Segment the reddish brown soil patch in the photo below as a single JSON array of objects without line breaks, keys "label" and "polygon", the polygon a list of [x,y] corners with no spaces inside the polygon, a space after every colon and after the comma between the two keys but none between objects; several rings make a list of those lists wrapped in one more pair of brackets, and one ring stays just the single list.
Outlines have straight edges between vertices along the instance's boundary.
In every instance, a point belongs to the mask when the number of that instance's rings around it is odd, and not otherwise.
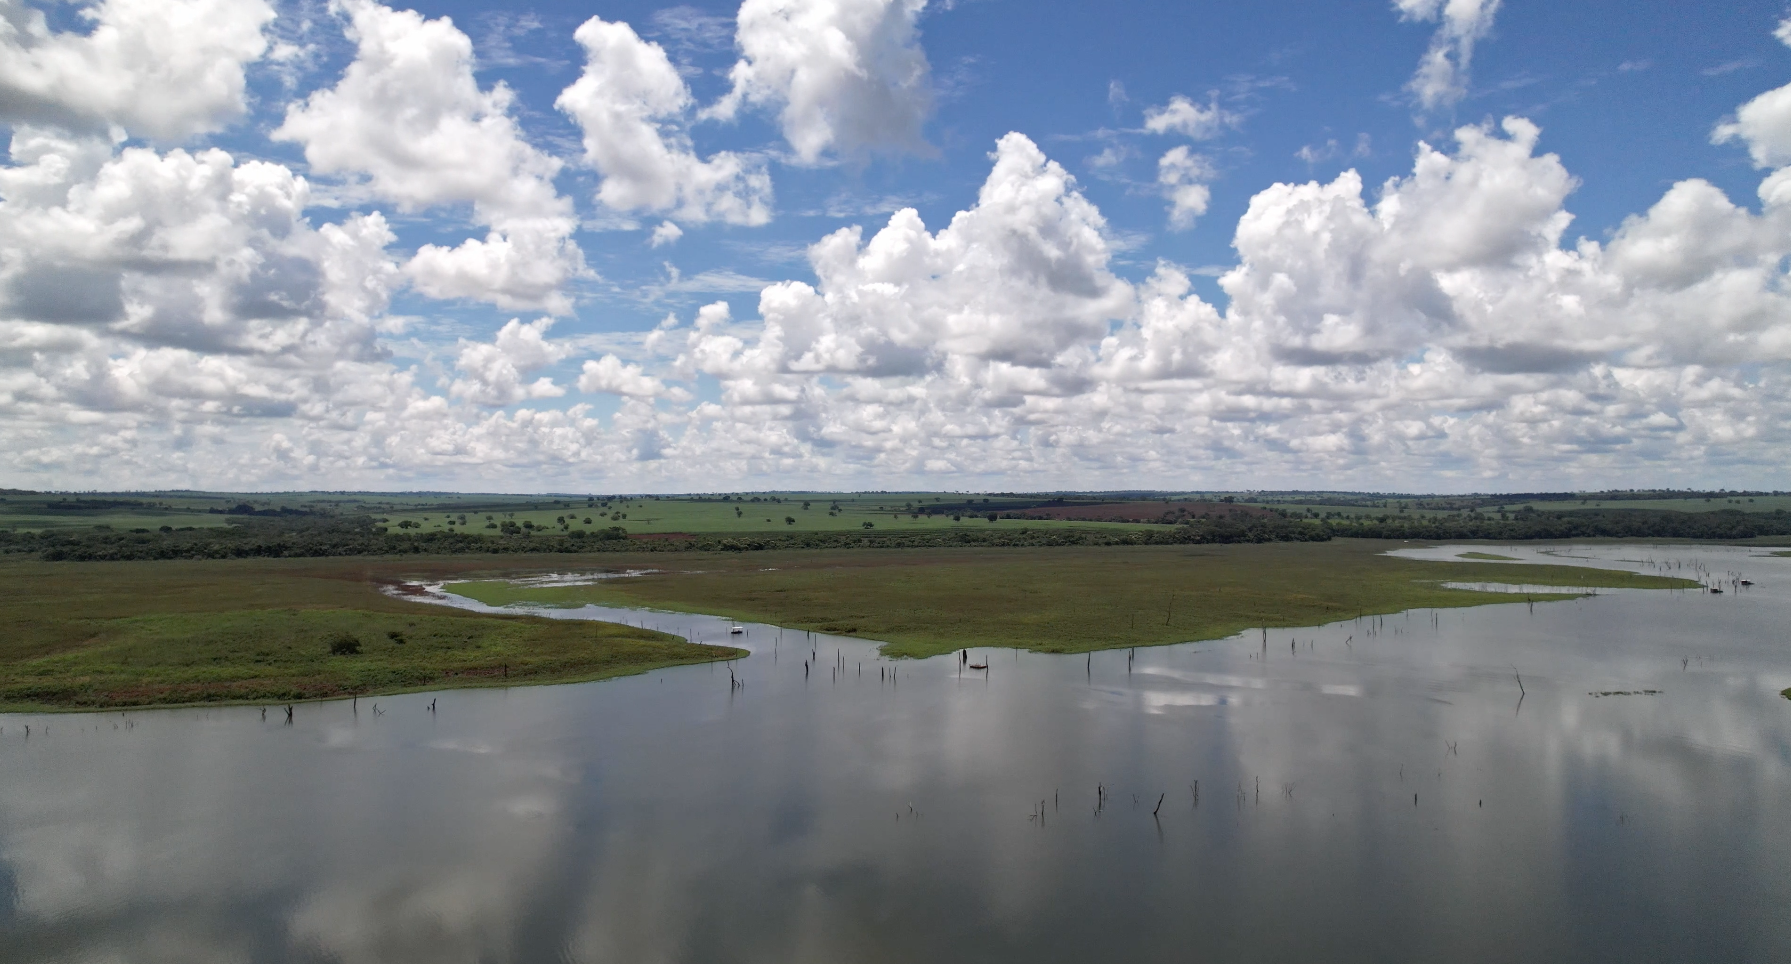
[{"label": "reddish brown soil patch", "polygon": [[1258,507],[1214,502],[1186,502],[1139,501],[1133,502],[1080,505],[1048,506],[1027,510],[1023,514],[1030,518],[1078,521],[1144,522],[1180,521],[1185,518],[1261,518],[1273,516],[1270,511]]}]

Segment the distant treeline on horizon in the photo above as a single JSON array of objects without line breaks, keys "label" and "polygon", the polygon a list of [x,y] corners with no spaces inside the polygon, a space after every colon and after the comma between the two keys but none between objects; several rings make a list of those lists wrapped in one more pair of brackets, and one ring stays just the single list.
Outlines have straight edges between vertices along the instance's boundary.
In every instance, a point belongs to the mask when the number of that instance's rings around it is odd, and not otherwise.
[{"label": "distant treeline on horizon", "polygon": [[1148,500],[1229,497],[1251,501],[1296,501],[1307,504],[1322,504],[1331,499],[1349,505],[1388,501],[1426,502],[1473,501],[1486,506],[1527,502],[1628,501],[1791,496],[1791,491],[1766,490],[1622,489],[1587,491],[1412,493],[1316,489],[1104,490],[985,491],[900,489],[876,490],[779,489],[726,492],[597,493],[567,492],[505,493],[441,490],[318,490],[220,491],[181,489],[149,490],[32,490],[0,488],[0,503],[12,499],[55,499],[92,508],[154,505],[154,498],[211,499],[220,500],[330,498],[350,501],[367,498],[487,498],[503,500],[554,499],[606,500],[709,499],[778,496],[870,496],[903,494],[1015,499],[1052,499]]},{"label": "distant treeline on horizon", "polygon": [[104,528],[16,533],[0,529],[0,554],[31,553],[46,561],[69,561],[538,553],[746,551],[789,549],[1114,546],[1328,541],[1338,537],[1434,541],[1522,541],[1597,538],[1661,538],[1726,541],[1791,535],[1791,514],[1782,509],[1765,512],[1602,508],[1542,511],[1526,508],[1495,516],[1476,512],[1427,516],[1400,514],[1317,519],[1285,510],[1170,518],[1149,527],[1047,527],[1017,513],[990,512],[987,527],[874,531],[632,536],[621,526],[564,533],[508,527],[492,535],[459,531],[391,532],[373,516],[244,515],[228,526],[119,530]]}]

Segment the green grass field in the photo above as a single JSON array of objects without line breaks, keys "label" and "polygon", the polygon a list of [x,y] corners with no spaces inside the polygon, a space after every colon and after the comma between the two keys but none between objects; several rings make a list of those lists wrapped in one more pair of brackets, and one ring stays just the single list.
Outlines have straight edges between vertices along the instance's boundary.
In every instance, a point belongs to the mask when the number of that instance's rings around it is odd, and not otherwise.
[{"label": "green grass field", "polygon": [[[118,531],[224,525],[244,517],[223,514],[242,503],[261,511],[285,509],[341,515],[373,515],[394,531],[461,531],[476,534],[494,533],[506,522],[552,531],[622,527],[634,534],[688,533],[710,535],[863,530],[930,530],[991,526],[982,512],[1004,510],[1004,499],[930,493],[869,493],[849,494],[789,493],[703,497],[626,498],[431,494],[369,494],[293,493],[273,495],[192,494],[130,494],[74,497],[16,493],[0,499],[0,528],[27,531],[104,526]],[[1124,523],[1029,520],[1026,524],[1039,528],[1138,528]],[[938,506],[976,501],[979,512],[957,511],[958,519],[937,513]]]},{"label": "green grass field", "polygon": [[[981,514],[958,511],[956,515],[928,514],[929,507],[962,502],[962,497],[912,493],[839,495],[822,495],[810,493],[716,499],[680,498],[579,501],[571,500],[514,504],[506,508],[449,512],[415,509],[390,513],[388,527],[411,523],[418,531],[456,529],[477,534],[495,529],[507,520],[521,526],[525,521],[550,532],[566,528],[598,529],[619,525],[632,534],[733,534],[860,531],[868,526],[879,531],[933,531],[957,528],[987,528],[992,524]],[[1029,520],[1024,524],[1040,529],[1089,527],[1131,529],[1141,526],[1123,523]],[[1002,501],[991,499],[985,511],[1002,511]],[[1014,524],[1010,519],[995,524]]]},{"label": "green grass field", "polygon": [[[591,680],[738,655],[730,648],[692,645],[676,637],[620,625],[466,613],[388,597],[377,586],[392,579],[392,564],[366,560],[256,560],[229,562],[88,563],[0,562],[0,616],[8,630],[0,638],[0,709],[99,709],[131,706],[291,701],[445,688]],[[332,654],[332,644],[346,637],[356,640],[357,654]]]},{"label": "green grass field", "polygon": [[450,591],[494,605],[524,602],[576,606],[591,603],[696,612],[884,641],[891,656],[920,657],[972,646],[1012,647],[1062,653],[1220,638],[1257,627],[1296,627],[1418,608],[1457,607],[1514,601],[1510,595],[1444,589],[1443,581],[1609,588],[1696,588],[1695,582],[1598,569],[1475,562],[1429,562],[1388,557],[1380,543],[1340,540],[1328,543],[1173,547],[775,552],[631,560],[605,559],[601,568],[668,567],[658,573],[582,586],[533,587],[496,579],[455,584]]}]

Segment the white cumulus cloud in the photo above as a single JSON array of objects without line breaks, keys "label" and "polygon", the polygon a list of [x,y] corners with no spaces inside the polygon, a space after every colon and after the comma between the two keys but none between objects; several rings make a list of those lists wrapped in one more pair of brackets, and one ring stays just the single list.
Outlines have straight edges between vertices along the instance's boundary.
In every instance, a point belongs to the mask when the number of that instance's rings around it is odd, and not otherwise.
[{"label": "white cumulus cloud", "polygon": [[[1712,140],[1720,144],[1739,140],[1745,143],[1756,166],[1763,168],[1776,168],[1791,165],[1791,83],[1762,94],[1740,107],[1734,116],[1715,127]],[[1791,47],[1791,17],[1780,23],[1774,35]]]},{"label": "white cumulus cloud", "polygon": [[43,13],[20,0],[0,0],[0,123],[50,125],[86,132],[102,132],[114,124],[135,135],[176,142],[195,134],[216,131],[245,112],[245,66],[260,59],[269,47],[262,30],[276,15],[265,0],[108,0],[79,6],[76,13],[90,28],[83,32],[51,30]]},{"label": "white cumulus cloud", "polygon": [[583,271],[582,253],[568,237],[572,226],[564,218],[509,219],[482,239],[470,238],[453,248],[430,244],[421,247],[404,269],[417,289],[434,298],[461,298],[486,301],[507,309],[540,308],[560,315],[571,311],[571,302],[561,289],[568,278]]},{"label": "white cumulus cloud", "polygon": [[759,302],[765,325],[763,336],[751,347],[723,330],[712,334],[701,324],[692,336],[692,356],[701,370],[735,381],[735,387],[759,398],[778,394],[775,384],[784,372],[824,372],[918,375],[962,357],[966,364],[1049,365],[1060,352],[1100,336],[1110,321],[1125,314],[1131,299],[1129,287],[1109,271],[1104,219],[1075,188],[1074,179],[1021,134],[1008,134],[999,142],[992,169],[973,208],[960,213],[936,234],[929,233],[914,209],[901,210],[867,242],[858,227],[842,229],[814,245],[809,254],[820,285],[789,281],[766,288]]},{"label": "white cumulus cloud", "polygon": [[[1468,126],[1416,146],[1409,170],[1373,185],[1352,169],[1327,180],[1263,186],[1231,232],[1235,264],[1190,268],[1162,261],[1128,281],[1125,247],[1069,174],[1023,134],[1002,137],[974,203],[931,227],[912,208],[827,234],[807,248],[808,272],[769,282],[715,263],[638,293],[682,306],[692,294],[759,293],[756,313],[718,301],[644,331],[564,332],[550,316],[500,325],[488,340],[452,338],[427,310],[395,317],[389,302],[402,280],[420,294],[553,308],[567,264],[554,159],[529,145],[507,89],[474,83],[470,48],[453,25],[362,3],[348,6],[358,53],[344,77],[292,106],[289,133],[318,157],[307,174],[202,145],[156,150],[72,124],[14,122],[8,163],[0,166],[0,479],[10,484],[263,486],[428,484],[686,490],[827,477],[842,486],[1037,487],[1288,485],[1373,488],[1775,483],[1791,454],[1791,146],[1775,91],[1747,103],[1714,131],[1763,167],[1756,202],[1688,178],[1598,239],[1575,236],[1571,205],[1578,181],[1535,123],[1518,117]],[[605,46],[579,81],[617,129],[681,156],[694,107],[680,80],[666,86],[656,48],[604,23]],[[330,201],[368,199],[435,216],[469,207],[487,234],[394,263],[395,224],[372,210],[322,221],[309,177],[326,178]],[[1207,160],[1184,145],[1159,154],[1157,176],[1173,221],[1210,217]],[[381,128],[483,141],[486,155],[452,171]],[[674,236],[691,196],[674,164],[674,193],[647,242]],[[1453,4],[1411,2],[1411,16],[1447,20]],[[608,416],[570,394],[614,394]],[[1189,139],[1207,127],[1164,120],[1163,132]],[[1225,300],[1207,301],[1199,275],[1216,278]],[[1491,5],[1462,7],[1486,23]]]},{"label": "white cumulus cloud", "polygon": [[736,39],[742,57],[731,71],[732,91],[708,112],[710,116],[731,120],[743,104],[776,108],[785,137],[802,162],[814,163],[830,150],[850,155],[871,151],[927,151],[921,130],[934,100],[929,65],[919,42],[917,23],[927,0],[744,0],[738,12]]},{"label": "white cumulus cloud", "polygon": [[1165,153],[1158,161],[1158,181],[1170,203],[1169,220],[1171,226],[1177,230],[1191,228],[1197,218],[1206,213],[1210,200],[1210,189],[1207,183],[1213,175],[1211,165],[1204,157],[1193,154],[1187,146],[1178,146]]},{"label": "white cumulus cloud", "polygon": [[724,150],[705,160],[695,154],[682,123],[694,104],[686,84],[660,46],[640,39],[629,25],[592,18],[579,27],[574,38],[585,48],[587,61],[581,77],[561,93],[555,104],[582,129],[585,160],[603,176],[596,199],[617,212],[664,212],[689,222],[720,221],[750,225],[764,224],[770,219],[771,183],[762,161]]},{"label": "white cumulus cloud", "polygon": [[1174,95],[1166,105],[1147,109],[1145,116],[1145,129],[1151,133],[1162,134],[1177,133],[1195,140],[1211,139],[1236,126],[1242,120],[1239,116],[1222,108],[1215,93],[1207,105],[1197,104],[1184,95]]},{"label": "white cumulus cloud", "polygon": [[511,405],[525,400],[554,398],[565,394],[565,390],[545,376],[529,382],[529,376],[566,358],[572,352],[568,346],[548,340],[546,336],[553,323],[553,318],[544,318],[525,324],[515,318],[505,324],[490,343],[461,341],[454,367],[462,374],[450,385],[449,395],[482,405],[498,407]]},{"label": "white cumulus cloud", "polygon": [[354,187],[411,213],[443,205],[470,204],[474,221],[490,227],[485,239],[469,238],[455,249],[426,244],[406,270],[420,289],[431,296],[473,298],[509,308],[542,308],[559,314],[571,310],[561,285],[585,271],[582,253],[570,236],[578,225],[569,200],[559,196],[552,182],[562,163],[530,145],[510,113],[515,94],[501,83],[482,91],[473,75],[472,41],[446,18],[427,20],[413,11],[397,11],[368,0],[337,0],[335,8],[349,16],[347,29],[358,51],[335,86],[316,91],[290,108],[273,138],[301,143],[313,173],[349,176]]},{"label": "white cumulus cloud", "polygon": [[0,173],[0,319],[83,326],[124,336],[143,344],[211,351],[369,357],[377,353],[369,321],[383,311],[394,271],[383,251],[392,236],[376,214],[313,230],[303,216],[310,187],[285,167],[257,160],[240,164],[221,150],[159,152],[131,147],[113,156],[103,144],[20,129],[11,140],[12,165]]},{"label": "white cumulus cloud", "polygon": [[689,393],[682,389],[668,386],[660,379],[646,374],[640,364],[624,362],[614,354],[606,354],[597,360],[585,360],[577,385],[582,393],[607,393],[636,398],[649,398],[665,396],[678,400],[689,400]]},{"label": "white cumulus cloud", "polygon": [[[742,472],[818,471],[842,461],[879,477],[976,470],[1063,481],[1125,471],[1167,483],[1241,457],[1251,473],[1390,484],[1398,477],[1508,478],[1573,472],[1604,477],[1642,464],[1672,472],[1736,444],[1754,453],[1740,461],[1757,474],[1791,441],[1784,387],[1791,362],[1791,301],[1782,261],[1791,251],[1791,206],[1777,201],[1755,216],[1703,181],[1684,181],[1608,241],[1564,244],[1574,180],[1555,155],[1537,153],[1542,131],[1517,119],[1457,130],[1452,151],[1422,145],[1409,175],[1388,180],[1371,203],[1353,170],[1328,183],[1274,185],[1257,195],[1236,229],[1239,264],[1220,279],[1231,305],[1222,311],[1196,295],[1185,269],[1164,263],[1137,289],[1111,278],[1098,218],[1024,137],[1005,138],[980,200],[934,236],[906,211],[868,241],[848,228],[811,249],[818,286],[786,281],[762,293],[759,323],[735,323],[721,307],[690,330],[681,367],[722,380],[723,403],[698,405],[676,451]],[[1028,272],[1047,263],[1082,282],[1065,285]]]}]

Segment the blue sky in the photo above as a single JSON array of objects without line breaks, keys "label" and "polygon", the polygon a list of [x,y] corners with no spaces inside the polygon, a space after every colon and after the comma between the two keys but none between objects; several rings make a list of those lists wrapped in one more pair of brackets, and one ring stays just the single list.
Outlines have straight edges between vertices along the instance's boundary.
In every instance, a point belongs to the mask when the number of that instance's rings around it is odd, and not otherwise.
[{"label": "blue sky", "polygon": [[[633,292],[662,282],[668,259],[689,276],[720,270],[775,279],[803,276],[802,248],[842,224],[876,224],[894,205],[913,206],[935,227],[974,200],[996,139],[1013,130],[1029,135],[1080,179],[1084,192],[1138,247],[1125,253],[1141,277],[1160,256],[1193,266],[1231,265],[1230,230],[1260,187],[1278,181],[1326,180],[1353,166],[1371,186],[1408,171],[1415,141],[1446,142],[1454,126],[1519,114],[1544,126],[1543,149],[1557,154],[1581,182],[1570,202],[1575,233],[1601,239],[1680,179],[1699,176],[1748,201],[1759,178],[1740,148],[1709,142],[1714,121],[1791,73],[1791,52],[1771,35],[1786,5],[1768,2],[1703,5],[1664,2],[1508,3],[1500,8],[1492,37],[1475,48],[1471,93],[1455,108],[1419,118],[1403,90],[1434,31],[1432,24],[1400,21],[1386,2],[1213,4],[969,1],[929,8],[920,22],[924,49],[944,90],[925,132],[937,155],[890,154],[775,174],[779,218],[763,228],[691,232],[674,252],[649,250],[635,233],[586,232],[578,240],[605,278]],[[727,92],[736,4],[619,3],[501,8],[475,3],[405,4],[428,17],[449,17],[470,35],[483,62],[478,78],[514,87],[532,135],[575,144],[578,130],[551,106],[583,59],[570,34],[590,15],[628,23],[696,70],[687,75],[696,98],[709,103]],[[1156,158],[1177,139],[1140,132],[1145,110],[1180,94],[1203,100],[1212,91],[1243,119],[1208,145],[1219,169],[1209,212],[1193,230],[1169,232],[1154,184]],[[777,148],[775,119],[762,115],[694,128],[698,151]],[[588,324],[626,329],[654,323],[663,312],[592,285],[589,295],[603,309],[579,313]],[[326,48],[311,81],[322,81],[352,58],[353,46],[324,26],[313,41]],[[742,313],[754,309],[757,291],[668,294],[664,302],[687,309],[723,294]],[[302,153],[244,131],[242,151],[302,164]],[[561,180],[568,194],[589,194],[591,173],[571,170]],[[1128,154],[1116,169],[1099,169],[1088,163],[1110,145]],[[260,89],[270,103],[284,100],[272,77]],[[1223,301],[1223,292],[1202,278],[1208,297]],[[434,237],[425,222],[413,237]]]},{"label": "blue sky", "polygon": [[[1461,489],[1669,485],[1769,485],[1785,465],[1791,328],[1784,275],[1791,211],[1767,199],[1791,119],[1771,96],[1791,78],[1784,5],[1447,0],[1222,4],[881,0],[749,0],[741,4],[549,6],[114,0],[86,5],[0,0],[0,119],[14,139],[0,189],[0,408],[7,411],[0,484],[66,488],[113,486],[588,488],[1282,486]],[[429,55],[399,70],[379,58],[406,50]],[[418,115],[442,138],[416,152]]]}]

